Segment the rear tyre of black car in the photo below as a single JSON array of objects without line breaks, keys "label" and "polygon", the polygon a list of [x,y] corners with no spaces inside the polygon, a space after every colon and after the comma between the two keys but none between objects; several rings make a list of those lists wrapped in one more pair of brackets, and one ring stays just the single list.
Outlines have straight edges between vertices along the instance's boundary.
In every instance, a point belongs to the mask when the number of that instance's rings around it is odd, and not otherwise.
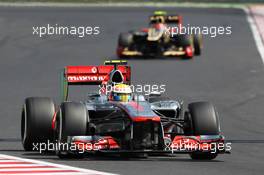
[{"label": "rear tyre of black car", "polygon": [[[219,135],[220,133],[220,129],[218,115],[216,111],[214,106],[211,103],[207,102],[195,102],[188,105],[189,113],[189,121],[191,126],[189,129],[189,134],[194,135]],[[218,153],[204,152],[195,152],[190,154],[190,155],[192,159],[201,160],[211,160],[217,157]]]},{"label": "rear tyre of black car", "polygon": [[52,142],[53,140],[52,119],[54,115],[55,111],[55,107],[54,103],[50,98],[38,97],[31,97],[26,99],[24,104],[23,106],[21,118],[21,132],[22,144],[24,148],[24,150],[29,151],[35,150],[34,145],[36,145],[42,143]]},{"label": "rear tyre of black car", "polygon": [[[70,146],[67,142],[68,136],[84,136],[87,134],[87,130],[89,121],[89,115],[87,110],[84,104],[76,102],[65,102],[61,104],[61,105],[56,122],[56,128],[57,142],[59,146],[59,150],[56,150],[56,154],[61,158],[82,158],[82,154],[75,153],[73,152],[78,150],[69,150]],[[64,146],[67,145],[69,146]]]},{"label": "rear tyre of black car", "polygon": [[193,40],[194,54],[197,55],[201,55],[202,45],[202,35],[200,34],[196,34],[194,35],[193,36]]}]

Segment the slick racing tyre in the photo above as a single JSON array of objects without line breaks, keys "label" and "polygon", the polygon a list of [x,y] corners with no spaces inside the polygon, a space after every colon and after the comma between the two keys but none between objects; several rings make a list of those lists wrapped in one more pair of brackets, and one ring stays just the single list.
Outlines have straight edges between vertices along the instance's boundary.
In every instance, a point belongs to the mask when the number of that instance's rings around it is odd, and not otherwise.
[{"label": "slick racing tyre", "polygon": [[193,36],[193,40],[194,54],[197,55],[201,55],[202,43],[202,35],[200,34],[196,34],[194,35]]},{"label": "slick racing tyre", "polygon": [[121,33],[119,36],[118,43],[119,47],[130,47],[132,45],[133,41],[133,34],[131,33]]},{"label": "slick racing tyre", "polygon": [[[189,119],[191,123],[191,134],[195,136],[200,135],[219,135],[220,131],[219,121],[217,113],[214,106],[211,103],[207,102],[195,102],[188,105],[189,113]],[[191,158],[194,159],[204,159],[209,160],[213,159],[217,157],[217,153],[205,152],[195,152],[190,154]]]},{"label": "slick racing tyre", "polygon": [[40,143],[47,143],[48,141],[52,142],[53,136],[52,123],[52,119],[55,112],[55,107],[54,103],[51,99],[42,97],[32,97],[26,99],[24,104],[23,106],[21,118],[21,133],[22,143],[25,151],[31,151],[35,149],[34,146]]},{"label": "slick racing tyre", "polygon": [[[57,140],[58,144],[63,144],[63,145],[67,144],[68,135],[69,136],[85,136],[87,133],[87,128],[89,121],[89,117],[88,112],[84,104],[76,102],[65,102],[61,105],[60,109],[56,122],[56,130]],[[63,150],[66,148],[60,147],[56,152],[57,155],[61,158],[80,158],[83,156],[79,154],[73,154],[69,152],[72,150]]]}]

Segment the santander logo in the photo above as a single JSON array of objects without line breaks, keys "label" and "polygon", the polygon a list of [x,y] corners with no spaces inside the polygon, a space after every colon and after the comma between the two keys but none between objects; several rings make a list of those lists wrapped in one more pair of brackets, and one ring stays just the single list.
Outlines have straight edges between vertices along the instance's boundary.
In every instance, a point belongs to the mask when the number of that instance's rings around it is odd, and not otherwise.
[{"label": "santander logo", "polygon": [[105,76],[81,76],[75,75],[77,76],[68,76],[67,78],[68,82],[82,82],[97,81],[103,81],[105,78]]}]

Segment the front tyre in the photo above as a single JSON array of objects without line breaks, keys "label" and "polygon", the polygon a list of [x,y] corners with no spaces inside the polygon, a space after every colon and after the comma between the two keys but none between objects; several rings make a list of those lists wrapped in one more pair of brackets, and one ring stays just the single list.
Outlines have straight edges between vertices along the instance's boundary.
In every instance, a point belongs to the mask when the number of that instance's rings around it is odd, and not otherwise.
[{"label": "front tyre", "polygon": [[201,55],[202,45],[202,35],[200,34],[196,34],[194,35],[193,36],[193,40],[194,54],[197,55]]},{"label": "front tyre", "polygon": [[126,49],[128,49],[132,46],[133,42],[133,33],[129,32],[126,33],[120,33],[118,40],[118,44],[116,52],[117,52],[117,56],[120,58],[122,58],[127,57],[121,53]]},{"label": "front tyre", "polygon": [[65,149],[65,145],[69,143],[67,142],[68,136],[84,136],[86,135],[88,130],[87,130],[89,123],[89,117],[88,112],[85,105],[81,103],[75,102],[65,102],[61,105],[60,109],[56,122],[56,128],[57,140],[59,145],[63,145],[63,147],[60,147],[56,152],[57,155],[61,158],[79,158],[83,157],[79,154],[73,154],[72,155],[71,150],[66,150],[70,148],[69,144]]},{"label": "front tyre", "polygon": [[[191,123],[190,125],[191,127],[189,131],[191,134],[196,136],[201,135],[219,135],[220,133],[220,128],[218,116],[214,106],[211,103],[207,102],[195,102],[188,105],[189,113],[189,119]],[[217,153],[205,152],[195,152],[190,154],[190,155],[192,159],[205,160],[211,160],[217,157]]]},{"label": "front tyre", "polygon": [[130,47],[133,43],[133,34],[128,32],[129,33],[120,33],[118,40],[118,46],[125,47]]}]

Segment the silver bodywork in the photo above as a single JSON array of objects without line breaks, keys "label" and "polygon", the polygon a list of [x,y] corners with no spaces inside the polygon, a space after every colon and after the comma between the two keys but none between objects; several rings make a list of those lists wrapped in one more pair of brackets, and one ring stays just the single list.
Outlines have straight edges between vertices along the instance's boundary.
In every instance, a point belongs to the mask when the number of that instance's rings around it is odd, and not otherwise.
[{"label": "silver bodywork", "polygon": [[165,116],[167,117],[178,118],[179,116],[179,111],[181,110],[181,106],[180,102],[173,100],[169,100],[165,101],[159,101],[151,103],[150,102],[151,108],[152,110],[158,114],[162,116],[163,114],[164,116],[163,112],[169,113],[169,112],[173,114],[173,113],[176,115],[172,116]]},{"label": "silver bodywork", "polygon": [[[162,117],[177,118],[181,117],[180,116],[180,112],[182,109],[182,101],[172,100],[164,99],[166,100],[161,99],[160,101],[150,102],[149,98],[141,95],[134,95],[134,96],[133,100],[137,102],[138,101],[143,101],[141,100],[148,101],[151,108],[156,114]],[[110,103],[109,102],[106,95],[94,94],[90,94],[88,95],[88,99],[85,103],[87,110],[92,110],[96,111],[101,110],[115,110],[116,108],[117,107]]]}]

